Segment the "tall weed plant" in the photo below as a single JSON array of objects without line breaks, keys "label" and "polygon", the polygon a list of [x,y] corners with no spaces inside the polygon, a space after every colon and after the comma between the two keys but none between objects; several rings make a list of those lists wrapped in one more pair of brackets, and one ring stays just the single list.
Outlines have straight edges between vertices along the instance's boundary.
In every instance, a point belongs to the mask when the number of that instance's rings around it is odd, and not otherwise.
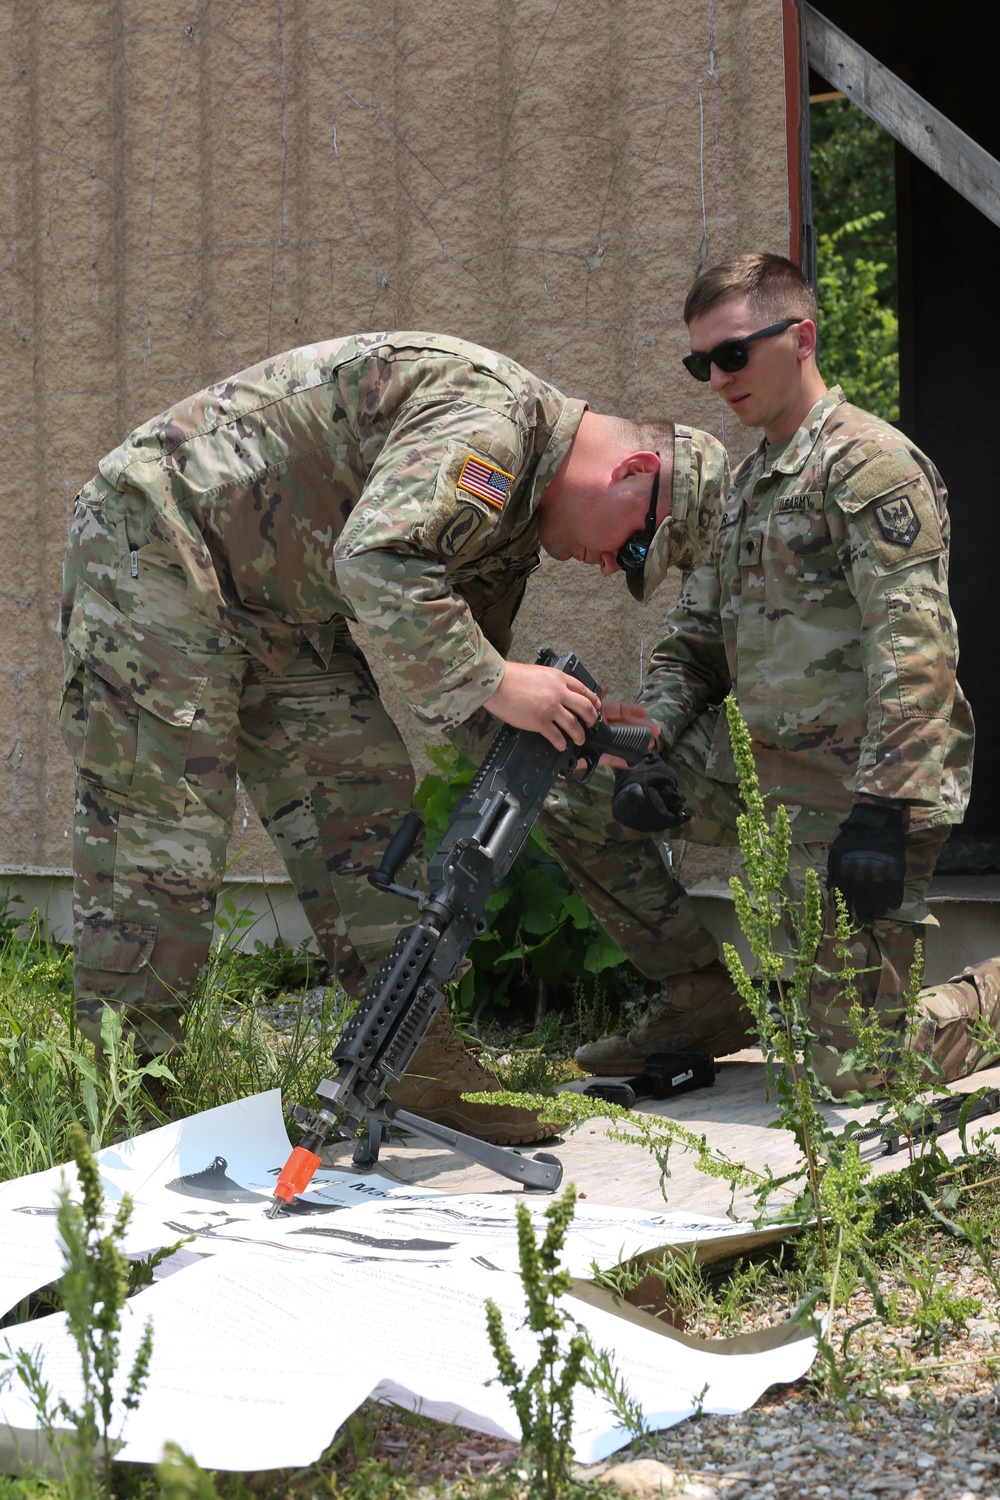
[{"label": "tall weed plant", "polygon": [[519,1270],[526,1303],[525,1326],[535,1338],[536,1357],[532,1366],[519,1367],[507,1337],[499,1307],[489,1298],[486,1302],[487,1333],[498,1370],[498,1380],[507,1390],[521,1429],[523,1449],[519,1475],[526,1483],[525,1500],[559,1500],[565,1496],[593,1492],[572,1478],[571,1444],[575,1395],[579,1386],[602,1394],[625,1428],[638,1437],[645,1431],[641,1409],[632,1399],[608,1352],[595,1350],[585,1330],[568,1313],[561,1301],[572,1288],[572,1278],[559,1261],[575,1211],[576,1189],[572,1184],[545,1210],[546,1230],[537,1240],[528,1209],[522,1201],[516,1205]]},{"label": "tall weed plant", "polygon": [[139,1341],[137,1353],[123,1384],[119,1379],[120,1339],[123,1311],[129,1287],[129,1264],[121,1249],[131,1212],[131,1201],[125,1197],[109,1226],[105,1223],[104,1198],[99,1173],[82,1127],[74,1124],[69,1135],[81,1189],[78,1203],[64,1177],[57,1194],[57,1220],[65,1264],[58,1288],[69,1331],[79,1357],[82,1397],[75,1407],[64,1397],[53,1397],[38,1351],[23,1349],[3,1357],[6,1377],[16,1376],[30,1395],[51,1454],[56,1462],[67,1500],[109,1500],[113,1493],[112,1460],[120,1444],[120,1423],[116,1418],[116,1402],[127,1412],[137,1407],[147,1380],[152,1348],[152,1325],[147,1321]]},{"label": "tall weed plant", "polygon": [[[733,945],[724,944],[724,954],[733,982],[754,1019],[765,1061],[768,1090],[774,1087],[779,1105],[779,1124],[792,1132],[804,1158],[804,1198],[815,1215],[820,1242],[824,1245],[824,1179],[828,1173],[856,1175],[858,1121],[834,1124],[818,1104],[832,1097],[816,1074],[812,1053],[816,1039],[809,1017],[809,992],[824,922],[822,894],[815,869],[806,869],[802,898],[788,892],[790,832],[786,809],[778,805],[771,826],[761,794],[749,735],[734,697],[724,704],[745,813],[737,820],[742,869],[730,882],[739,923],[751,950],[754,965],[747,969]],[[838,1005],[848,1010],[856,1044],[842,1060],[842,1070],[872,1078],[873,1088],[845,1092],[837,1103],[849,1105],[875,1104],[875,1126],[903,1134],[911,1162],[934,1145],[935,1137],[916,1130],[927,1115],[926,1075],[941,1070],[907,1045],[915,1032],[922,961],[919,944],[898,1024],[888,1026],[877,1012],[862,1008],[858,981],[862,974],[851,958],[852,922],[839,891],[835,893],[835,954],[841,966],[835,975]]]},{"label": "tall weed plant", "polygon": [[[800,1288],[807,1303],[825,1303],[825,1326],[862,1280],[868,1284],[879,1317],[889,1315],[876,1265],[887,1220],[924,1212],[954,1237],[967,1239],[985,1265],[994,1243],[979,1221],[954,1222],[941,1210],[959,1191],[947,1182],[974,1164],[965,1135],[969,1103],[959,1121],[963,1154],[949,1162],[933,1130],[939,1113],[927,1096],[927,1078],[935,1068],[908,1045],[916,1029],[921,964],[917,954],[899,1022],[890,1024],[860,1004],[859,971],[852,960],[853,923],[840,897],[836,896],[834,946],[839,1003],[850,1015],[856,1045],[844,1059],[843,1068],[875,1079],[872,1091],[846,1093],[831,1111],[829,1091],[819,1078],[812,1057],[817,1038],[810,1025],[809,993],[824,925],[824,903],[817,873],[807,868],[800,890],[789,882],[790,825],[783,806],[769,817],[760,791],[749,734],[733,697],[725,705],[744,810],[738,826],[742,871],[731,881],[736,913],[752,957],[746,965],[731,944],[723,948],[733,982],[754,1020],[765,1064],[766,1090],[779,1106],[775,1127],[789,1131],[801,1151],[801,1166],[781,1176],[731,1160],[698,1135],[665,1118],[633,1112],[574,1093],[548,1099],[526,1093],[469,1096],[537,1110],[541,1119],[562,1128],[599,1115],[610,1119],[609,1137],[643,1146],[657,1161],[666,1198],[672,1151],[692,1152],[698,1168],[729,1183],[732,1203],[738,1191],[754,1198],[757,1222],[773,1217],[776,1191],[783,1189],[780,1216],[813,1228],[799,1240]],[[875,1180],[859,1148],[864,1137],[893,1134],[905,1142],[905,1167],[890,1179]],[[817,1324],[826,1371],[833,1390],[845,1390],[845,1367]],[[838,1119],[840,1107],[869,1106],[870,1119]]]}]

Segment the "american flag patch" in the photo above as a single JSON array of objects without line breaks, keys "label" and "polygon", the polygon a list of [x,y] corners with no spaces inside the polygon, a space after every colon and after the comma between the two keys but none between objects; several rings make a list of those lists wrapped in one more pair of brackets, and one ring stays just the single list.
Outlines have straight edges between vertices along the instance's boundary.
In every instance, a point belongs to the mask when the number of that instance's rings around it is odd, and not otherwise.
[{"label": "american flag patch", "polygon": [[471,455],[465,461],[457,482],[457,488],[463,489],[485,500],[498,509],[502,509],[508,496],[515,477]]}]

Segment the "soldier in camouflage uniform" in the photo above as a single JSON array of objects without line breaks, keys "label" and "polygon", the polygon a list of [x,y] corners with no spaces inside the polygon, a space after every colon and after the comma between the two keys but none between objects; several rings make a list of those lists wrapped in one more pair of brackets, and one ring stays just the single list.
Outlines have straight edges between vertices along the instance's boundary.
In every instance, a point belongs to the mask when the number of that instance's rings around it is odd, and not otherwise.
[{"label": "soldier in camouflage uniform", "polygon": [[[644,687],[642,703],[694,816],[682,837],[707,844],[733,843],[740,807],[726,721],[718,706],[733,691],[748,726],[765,801],[787,806],[794,843],[789,884],[798,895],[810,865],[826,887],[825,932],[808,1001],[819,1074],[836,1094],[872,1081],[841,1066],[854,1040],[837,986],[820,971],[840,968],[833,953],[834,889],[841,889],[857,924],[852,950],[864,1007],[878,1012],[888,1030],[898,1029],[916,941],[932,918],[924,898],[939,850],[968,803],[974,722],[956,677],[958,648],[947,578],[949,527],[945,488],[935,467],[901,432],[847,402],[838,386],[828,390],[816,364],[816,300],[798,269],[781,257],[754,255],[709,271],[692,287],[685,310],[694,352],[684,361],[695,378],[709,381],[745,425],[763,428],[763,441],[736,473],[710,563],[689,573]],[[661,934],[676,956],[677,973],[630,1034],[585,1046],[576,1059],[591,1072],[630,1072],[650,1050],[697,1046],[722,1053],[741,1043],[745,1014],[686,895],[676,886],[676,917]],[[906,1043],[941,1065],[946,1080],[962,1076],[1000,1056],[1000,961],[991,961],[920,994],[918,1031]],[[654,541],[642,581],[648,598],[665,572]]]},{"label": "soldier in camouflage uniform", "polygon": [[[647,525],[654,478],[664,480],[650,531],[675,503],[669,551],[681,562],[703,547],[698,528],[717,519],[717,504],[688,503],[690,454],[699,437],[665,423],[648,430],[593,412],[499,354],[461,341],[418,332],[347,337],[291,350],[208,388],[141,426],[107,457],[77,498],[64,572],[65,680],[60,723],[78,769],[74,835],[75,981],[81,1030],[97,1044],[105,1002],[121,1009],[141,1053],[167,1053],[181,1041],[183,1007],[208,950],[240,777],[283,859],[324,955],[347,990],[357,996],[412,910],[366,882],[413,791],[412,767],[347,622],[360,621],[418,719],[479,753],[500,721],[541,732],[560,748],[596,718],[597,697],[567,675],[507,660],[512,622],[541,549],[615,572],[619,548]],[[505,1143],[542,1138],[534,1115],[462,1103],[460,1092],[494,1087],[442,1018],[424,1042],[394,1098],[436,1119]]]}]

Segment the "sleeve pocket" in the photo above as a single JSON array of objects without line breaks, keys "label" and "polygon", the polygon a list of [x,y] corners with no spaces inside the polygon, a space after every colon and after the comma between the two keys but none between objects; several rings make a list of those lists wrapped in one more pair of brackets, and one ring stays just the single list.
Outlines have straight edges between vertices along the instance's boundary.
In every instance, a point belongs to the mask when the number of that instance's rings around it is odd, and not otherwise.
[{"label": "sleeve pocket", "polygon": [[900,708],[905,718],[925,718],[946,717],[950,715],[954,690],[956,655],[947,600],[935,590],[914,587],[891,590],[886,597],[892,645],[898,683]]}]

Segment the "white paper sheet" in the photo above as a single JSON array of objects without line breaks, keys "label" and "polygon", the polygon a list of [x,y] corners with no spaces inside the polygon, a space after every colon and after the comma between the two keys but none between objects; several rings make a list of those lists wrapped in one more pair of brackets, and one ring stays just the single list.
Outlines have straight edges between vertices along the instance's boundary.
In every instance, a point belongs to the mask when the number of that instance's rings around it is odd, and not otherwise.
[{"label": "white paper sheet", "polygon": [[[265,1215],[276,1177],[290,1150],[277,1089],[161,1128],[97,1154],[110,1214],[127,1192],[135,1205],[125,1247],[135,1256],[194,1235],[191,1251],[214,1254],[247,1243],[285,1245],[288,1250],[366,1261],[381,1258],[406,1262],[481,1259],[500,1269],[517,1271],[516,1203],[525,1201],[537,1226],[543,1225],[548,1196],[507,1193],[447,1194],[369,1174],[320,1169],[302,1204],[314,1211],[271,1220]],[[659,1245],[741,1234],[747,1226],[729,1221],[630,1211],[580,1201],[568,1235],[564,1262],[574,1275],[586,1276],[594,1261],[604,1267]],[[54,1213],[55,1193],[65,1170],[60,1167],[0,1186],[0,1229],[13,1250],[0,1258],[0,1311],[8,1311],[20,1298],[51,1280],[61,1267]],[[75,1184],[75,1169],[69,1168],[66,1179]]]},{"label": "white paper sheet", "polygon": [[[97,1157],[111,1212],[126,1191],[137,1205],[127,1248],[147,1251],[192,1233],[195,1241],[176,1257],[179,1271],[130,1300],[123,1328],[121,1369],[123,1383],[147,1318],[153,1319],[154,1341],[148,1392],[124,1426],[121,1458],[153,1462],[172,1438],[208,1467],[252,1470],[312,1462],[359,1403],[372,1392],[500,1436],[519,1436],[514,1412],[500,1384],[486,1335],[484,1301],[489,1296],[502,1308],[509,1341],[522,1364],[534,1360],[534,1341],[523,1331],[524,1301],[516,1271],[515,1194],[452,1195],[351,1172],[320,1171],[309,1215],[265,1216],[276,1176],[289,1152],[277,1090],[151,1132]],[[697,1410],[744,1411],[771,1382],[795,1380],[809,1368],[816,1350],[810,1336],[753,1354],[731,1352],[724,1343],[696,1348],[571,1298],[566,1305],[599,1347],[608,1348],[651,1427],[671,1425]],[[57,1275],[61,1265],[52,1206],[59,1169],[0,1187],[0,1291],[8,1306]],[[576,1276],[656,1246],[746,1232],[746,1225],[601,1207],[579,1202],[564,1260]],[[52,1388],[72,1402],[79,1398],[77,1363],[61,1314],[5,1330],[9,1351],[37,1348]],[[577,1458],[593,1462],[627,1441],[600,1399],[580,1391],[574,1442]],[[14,1428],[35,1425],[30,1403],[16,1380],[0,1397],[0,1420]],[[540,1224],[549,1198],[523,1199]]]}]

